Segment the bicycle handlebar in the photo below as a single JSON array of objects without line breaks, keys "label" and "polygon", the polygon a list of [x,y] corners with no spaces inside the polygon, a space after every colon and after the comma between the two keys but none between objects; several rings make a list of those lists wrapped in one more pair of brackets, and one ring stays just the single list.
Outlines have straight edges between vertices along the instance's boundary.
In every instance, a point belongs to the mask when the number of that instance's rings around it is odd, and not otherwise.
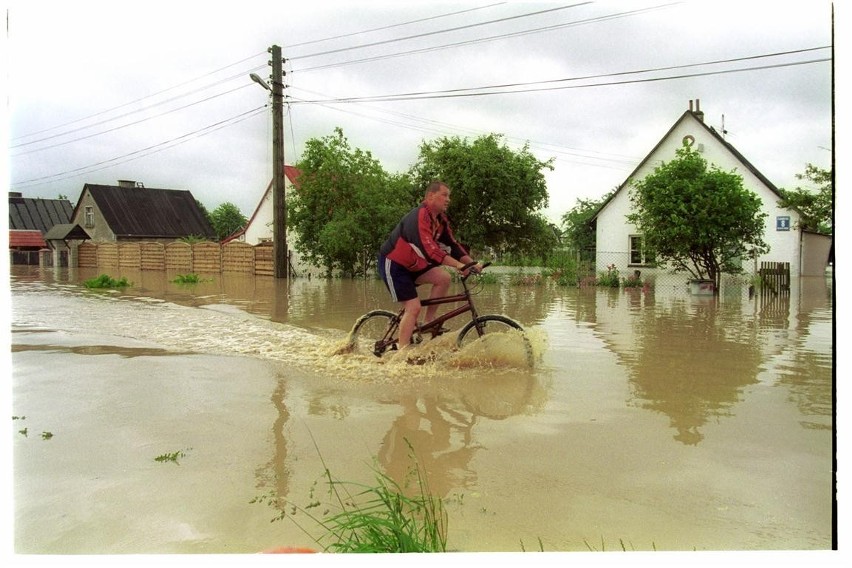
[{"label": "bicycle handlebar", "polygon": [[[478,261],[473,261],[466,264],[461,268],[462,272],[466,271],[472,268],[478,264]],[[462,277],[463,281],[467,279],[470,275],[476,273],[480,273],[480,270],[472,270]],[[492,264],[490,261],[482,264],[482,269],[483,269]]]}]

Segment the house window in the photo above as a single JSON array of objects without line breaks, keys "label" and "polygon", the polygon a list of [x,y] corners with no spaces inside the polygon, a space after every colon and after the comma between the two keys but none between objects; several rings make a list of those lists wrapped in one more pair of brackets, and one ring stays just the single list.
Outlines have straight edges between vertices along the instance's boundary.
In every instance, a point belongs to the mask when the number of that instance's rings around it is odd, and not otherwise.
[{"label": "house window", "polygon": [[649,265],[653,264],[654,260],[653,254],[646,250],[644,246],[644,240],[641,235],[629,235],[629,245],[630,265]]},{"label": "house window", "polygon": [[94,214],[94,208],[91,206],[85,206],[85,227],[95,227]]}]

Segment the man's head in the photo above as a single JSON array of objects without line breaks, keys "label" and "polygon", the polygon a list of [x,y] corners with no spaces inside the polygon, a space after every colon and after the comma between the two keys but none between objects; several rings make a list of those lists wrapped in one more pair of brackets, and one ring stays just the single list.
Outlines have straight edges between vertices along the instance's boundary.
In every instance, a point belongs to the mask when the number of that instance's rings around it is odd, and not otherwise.
[{"label": "man's head", "polygon": [[433,214],[438,214],[446,212],[450,202],[450,189],[445,183],[438,181],[433,181],[426,189],[424,202]]}]

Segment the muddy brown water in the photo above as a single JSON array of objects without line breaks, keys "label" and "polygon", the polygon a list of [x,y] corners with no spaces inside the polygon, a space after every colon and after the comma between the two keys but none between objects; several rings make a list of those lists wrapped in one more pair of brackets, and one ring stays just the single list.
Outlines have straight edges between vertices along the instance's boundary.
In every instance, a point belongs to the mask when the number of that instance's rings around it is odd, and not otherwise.
[{"label": "muddy brown water", "polygon": [[480,287],[476,300],[480,312],[506,314],[525,326],[537,359],[530,368],[514,340],[455,354],[444,337],[419,347],[432,357],[421,366],[393,357],[335,353],[357,316],[369,309],[393,307],[378,280],[306,279],[287,281],[236,275],[213,275],[197,285],[178,285],[164,273],[121,271],[133,284],[120,292],[86,290],[81,283],[97,271],[11,267],[14,550],[20,554],[252,553],[277,546],[318,546],[304,532],[323,534],[304,514],[292,510],[316,500],[328,505],[322,476],[324,464],[338,481],[372,483],[378,470],[403,485],[415,459],[426,472],[431,493],[443,499],[448,517],[448,548],[455,551],[724,550],[827,550],[833,540],[833,314],[831,279],[799,280],[788,297],[750,298],[746,290],[729,287],[718,299],[688,295],[686,287],[633,291],[510,285],[505,278]]}]

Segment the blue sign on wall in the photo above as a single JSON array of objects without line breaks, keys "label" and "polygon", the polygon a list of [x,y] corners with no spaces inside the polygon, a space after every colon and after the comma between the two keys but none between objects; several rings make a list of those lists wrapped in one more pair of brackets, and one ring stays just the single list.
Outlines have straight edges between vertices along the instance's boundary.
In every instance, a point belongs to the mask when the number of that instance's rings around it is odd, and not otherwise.
[{"label": "blue sign on wall", "polygon": [[790,231],[790,216],[778,216],[776,219],[776,231]]}]

